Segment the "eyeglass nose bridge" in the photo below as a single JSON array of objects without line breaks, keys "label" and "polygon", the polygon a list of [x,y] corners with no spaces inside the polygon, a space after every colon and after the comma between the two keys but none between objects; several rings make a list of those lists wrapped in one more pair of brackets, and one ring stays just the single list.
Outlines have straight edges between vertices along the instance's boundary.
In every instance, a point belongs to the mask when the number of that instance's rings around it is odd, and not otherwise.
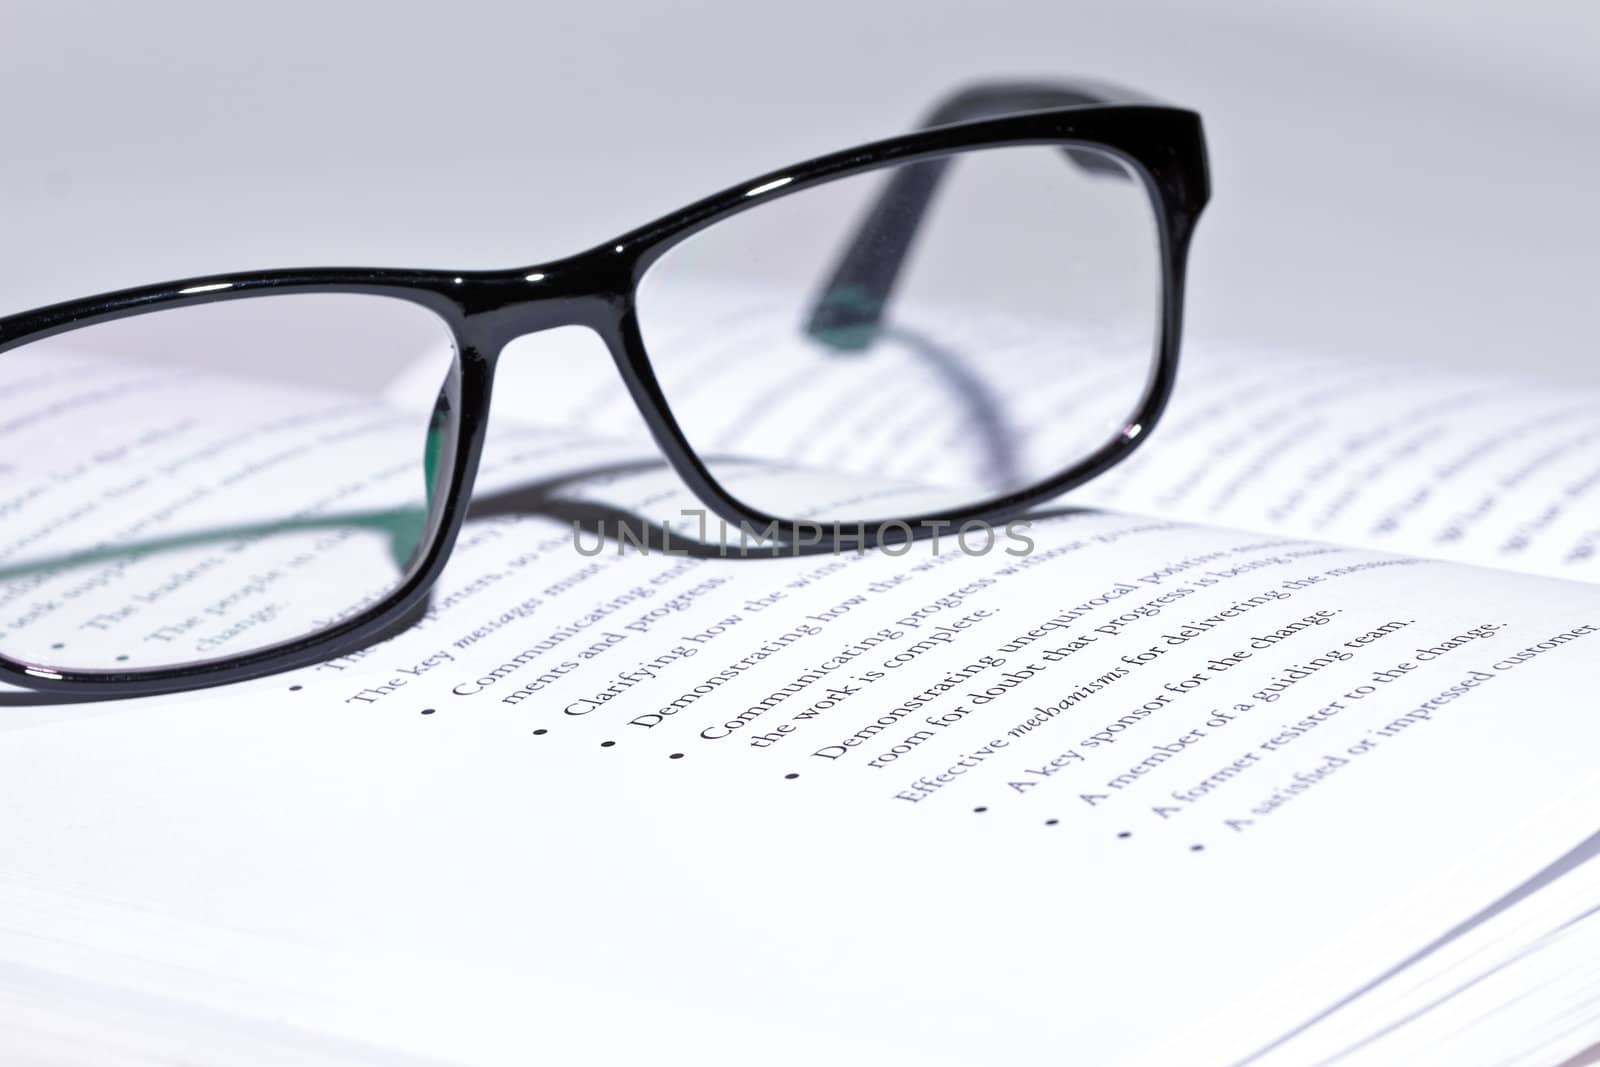
[{"label": "eyeglass nose bridge", "polygon": [[529,334],[567,326],[589,327],[608,339],[614,336],[631,303],[631,261],[607,247],[556,261],[510,270],[461,275],[452,292],[478,345],[487,353],[498,353],[507,343]]}]

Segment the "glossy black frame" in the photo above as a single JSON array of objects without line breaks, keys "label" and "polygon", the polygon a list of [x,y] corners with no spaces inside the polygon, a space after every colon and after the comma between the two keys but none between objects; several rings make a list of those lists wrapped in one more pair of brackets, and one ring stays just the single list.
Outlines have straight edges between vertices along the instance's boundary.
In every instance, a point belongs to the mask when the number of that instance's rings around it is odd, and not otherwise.
[{"label": "glossy black frame", "polygon": [[[970,149],[1056,144],[1082,167],[1101,157],[1074,148],[1092,149],[1119,159],[1149,193],[1161,246],[1163,281],[1159,343],[1143,400],[1122,433],[1089,457],[1038,485],[965,508],[903,518],[909,524],[1000,522],[1086,481],[1120,461],[1146,438],[1167,404],[1177,370],[1186,262],[1191,235],[1210,191],[1200,116],[1109,85],[1076,82],[981,84],[953,95],[932,112],[922,130],[801,162],[737,185],[575,256],[512,270],[464,271],[340,268],[229,274],[125,290],[0,318],[0,353],[57,333],[154,310],[273,294],[364,293],[408,300],[436,312],[454,334],[459,359],[449,387],[457,407],[452,446],[444,451],[449,470],[426,548],[403,582],[386,599],[325,630],[248,653],[187,665],[146,670],[61,671],[0,656],[0,681],[30,689],[89,697],[139,696],[206,687],[299,668],[354,650],[387,635],[421,603],[443,568],[465,517],[486,432],[494,369],[504,345],[525,334],[563,326],[587,327],[601,336],[666,459],[691,490],[721,518],[765,530],[775,527],[784,543],[810,539],[817,524],[764,514],[744,506],[717,483],[681,434],[653,374],[635,312],[635,288],[656,259],[678,242],[723,218],[834,179],[894,166],[922,187],[923,207],[943,167],[942,157]],[[847,249],[825,293],[847,283],[873,290],[875,301],[842,318],[823,301],[809,327],[820,337],[841,326],[870,328],[894,284],[898,262],[876,275],[863,275]],[[868,527],[863,543],[870,547],[881,534]],[[901,256],[912,234],[901,233]]]}]

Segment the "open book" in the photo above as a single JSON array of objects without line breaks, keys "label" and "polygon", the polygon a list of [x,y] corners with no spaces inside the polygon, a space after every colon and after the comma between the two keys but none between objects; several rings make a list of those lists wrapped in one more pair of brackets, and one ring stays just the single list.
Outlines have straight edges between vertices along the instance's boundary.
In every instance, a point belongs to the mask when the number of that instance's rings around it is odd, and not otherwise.
[{"label": "open book", "polygon": [[[16,1063],[887,1064],[1558,1064],[1600,1041],[1600,865],[1589,858],[1600,798],[1591,680],[1600,655],[1600,403],[1574,392],[1191,346],[1174,411],[1135,459],[980,553],[961,546],[734,560],[685,538],[624,548],[592,527],[622,514],[685,523],[692,502],[630,432],[625,398],[576,390],[568,407],[542,392],[540,360],[505,361],[477,511],[426,614],[388,642],[303,672],[182,698],[64,706],[7,693],[0,771],[8,799],[0,888],[0,1058]],[[285,442],[327,427],[282,416],[252,446],[247,404],[227,411],[238,480],[281,476]],[[90,400],[70,374],[18,397],[14,425],[63,401],[133,406],[113,390]],[[182,518],[182,500],[132,495],[116,512],[145,537]],[[39,505],[13,462],[5,506],[43,530],[68,522]],[[253,576],[223,563],[185,582],[218,604]],[[101,629],[134,645],[150,618],[100,599]],[[883,404],[836,407],[868,456]],[[324,519],[383,500],[355,471]],[[947,323],[952,351],[964,329],[1034,345],[1037,332],[997,323]],[[731,451],[758,427],[706,399]],[[18,605],[56,603],[20,570],[5,579]],[[587,348],[565,362],[568,381],[608,371]],[[193,411],[183,427],[140,447],[192,449]],[[900,474],[926,476],[940,457],[897,452]],[[129,568],[193,568],[180,554],[144,553]],[[744,305],[708,334],[736,350]],[[797,454],[790,475],[814,485],[821,460]],[[37,625],[58,606],[0,619],[11,631]]]}]

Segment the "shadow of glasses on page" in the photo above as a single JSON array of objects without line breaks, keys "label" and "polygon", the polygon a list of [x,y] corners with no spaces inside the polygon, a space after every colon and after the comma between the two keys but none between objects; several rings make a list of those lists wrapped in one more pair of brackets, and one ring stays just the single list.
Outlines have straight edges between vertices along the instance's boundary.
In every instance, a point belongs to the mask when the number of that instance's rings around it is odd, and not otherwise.
[{"label": "shadow of glasses on page", "polygon": [[[671,528],[623,506],[565,495],[593,480],[671,472],[664,460],[655,459],[602,465],[563,473],[476,496],[469,506],[466,523],[503,518],[545,518],[571,530],[575,546],[581,539],[600,550],[578,553],[587,556],[628,551],[732,562],[856,553],[854,545],[839,547],[828,541],[796,545],[747,543],[731,545],[722,540],[700,540],[688,529]],[[14,580],[117,561],[131,562],[170,552],[320,530],[359,529],[379,532],[388,538],[390,552],[403,571],[407,566],[426,518],[416,508],[381,511],[364,511],[213,528],[114,546],[103,546],[0,568],[0,586]],[[0,692],[0,707],[86,703],[115,698],[17,690]],[[432,593],[380,632],[367,646],[379,644],[405,632],[427,613],[432,603]],[[1084,513],[1088,508],[1060,507],[1028,513],[1027,520],[1033,521]]]}]

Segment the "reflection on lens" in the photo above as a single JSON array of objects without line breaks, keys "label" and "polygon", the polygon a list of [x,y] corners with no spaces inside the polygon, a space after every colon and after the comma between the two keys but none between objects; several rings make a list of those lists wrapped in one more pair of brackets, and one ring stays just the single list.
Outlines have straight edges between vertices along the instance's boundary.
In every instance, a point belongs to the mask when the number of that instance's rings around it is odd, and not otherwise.
[{"label": "reflection on lens", "polygon": [[1084,460],[1125,432],[1146,393],[1159,341],[1162,258],[1152,205],[1144,185],[1116,158],[1090,149],[1029,146],[982,150],[840,180],[763,202],[687,238],[652,265],[640,285],[638,315],[645,346],[674,416],[692,447],[725,490],[748,507],[779,517],[829,523],[873,522],[976,505],[1037,485]]},{"label": "reflection on lens", "polygon": [[[0,422],[0,653],[48,671],[157,669],[234,656],[304,637],[360,613],[398,588],[431,540],[453,450],[457,404],[454,343],[444,321],[408,301],[368,295],[308,294],[235,299],[138,315],[63,333],[0,353],[0,376],[9,404]],[[382,399],[384,377],[420,358],[434,365],[428,396]],[[364,393],[294,383],[326,379],[329,364],[369,369],[374,386]]]}]

